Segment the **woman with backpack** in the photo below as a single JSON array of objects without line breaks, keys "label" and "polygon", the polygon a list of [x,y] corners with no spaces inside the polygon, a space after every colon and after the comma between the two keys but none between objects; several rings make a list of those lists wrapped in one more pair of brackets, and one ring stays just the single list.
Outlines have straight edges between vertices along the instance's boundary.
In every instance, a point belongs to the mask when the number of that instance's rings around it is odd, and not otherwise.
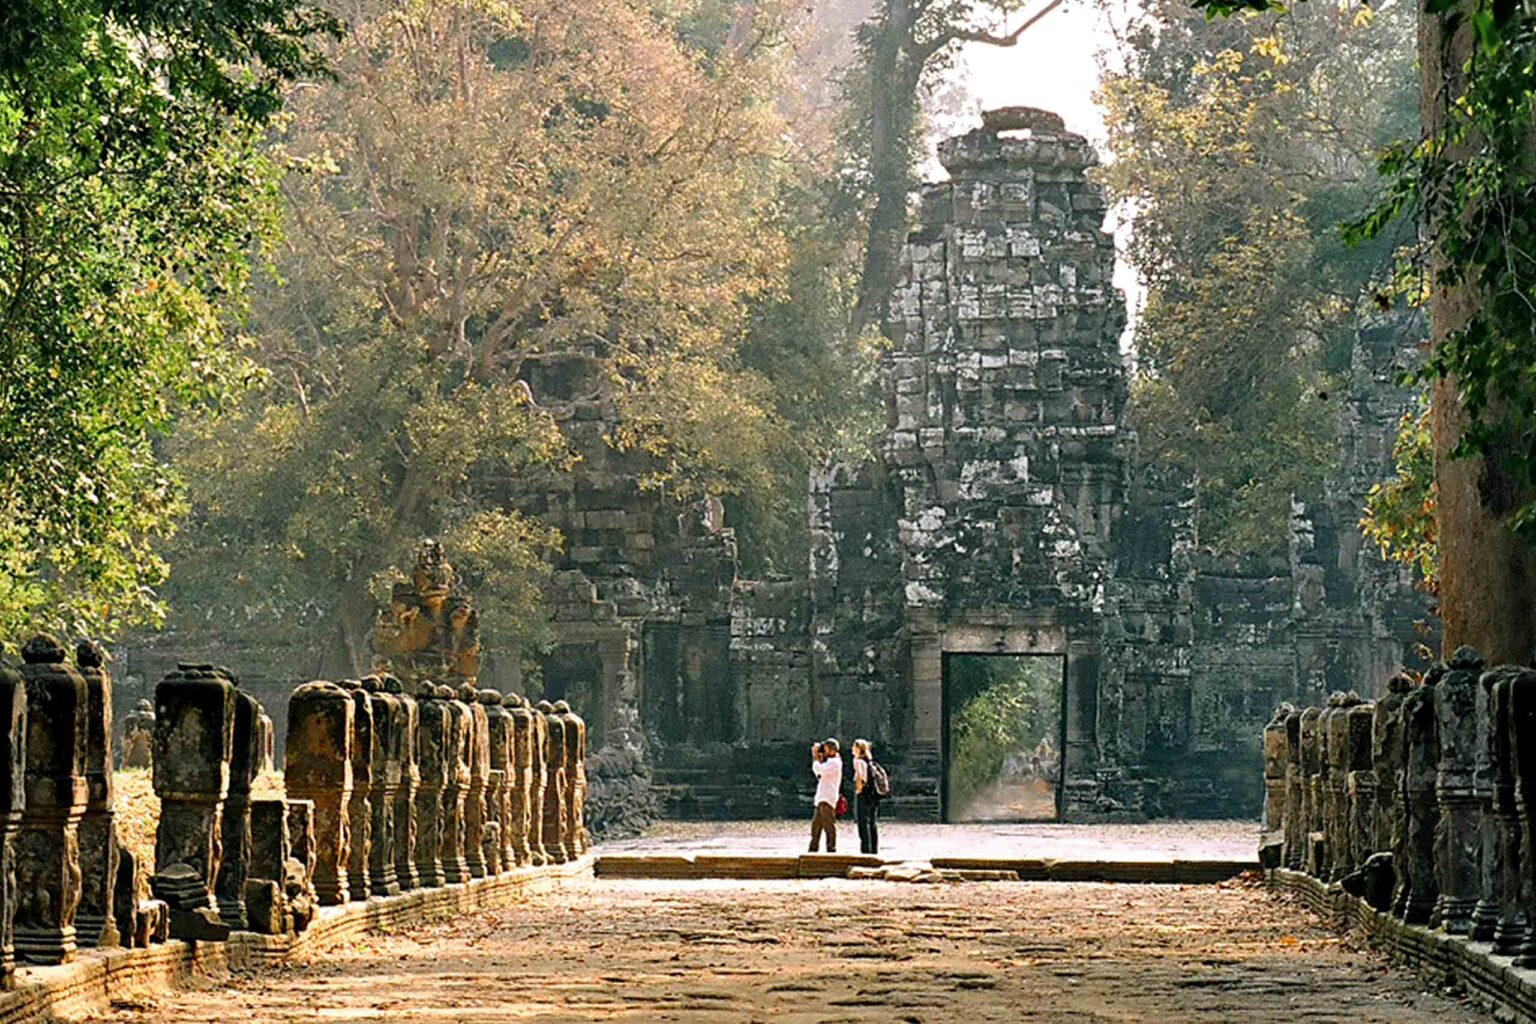
[{"label": "woman with backpack", "polygon": [[878,810],[880,801],[889,791],[889,779],[885,770],[873,757],[872,746],[867,739],[856,739],[853,745],[855,797],[855,815],[862,854],[878,854]]}]

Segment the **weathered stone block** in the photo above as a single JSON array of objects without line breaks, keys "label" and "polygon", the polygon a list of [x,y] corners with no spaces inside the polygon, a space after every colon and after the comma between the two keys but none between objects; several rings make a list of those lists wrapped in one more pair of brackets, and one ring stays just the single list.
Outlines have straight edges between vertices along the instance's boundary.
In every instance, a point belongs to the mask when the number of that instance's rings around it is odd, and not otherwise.
[{"label": "weathered stone block", "polygon": [[313,803],[314,856],[313,885],[321,905],[339,905],[349,900],[348,871],[351,856],[349,806],[353,782],[354,702],[346,690],[330,682],[316,681],[300,685],[290,698],[285,763],[286,792],[290,797],[307,800]]},{"label": "weathered stone block", "polygon": [[76,665],[87,685],[85,778],[87,786],[87,805],[79,826],[82,897],[76,917],[77,942],[81,948],[118,946],[119,936],[113,906],[118,846],[114,823],[112,727],[112,680],[105,668],[106,654],[100,646],[86,640],[76,646]]}]

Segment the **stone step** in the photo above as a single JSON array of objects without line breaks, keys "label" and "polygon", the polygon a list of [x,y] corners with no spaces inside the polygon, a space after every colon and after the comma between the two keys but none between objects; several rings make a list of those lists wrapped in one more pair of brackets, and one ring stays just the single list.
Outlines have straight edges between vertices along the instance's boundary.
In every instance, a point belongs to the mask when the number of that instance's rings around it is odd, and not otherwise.
[{"label": "stone step", "polygon": [[[770,880],[881,877],[881,870],[902,867],[910,862],[856,854],[745,854],[680,852],[675,854],[597,854],[594,871],[599,878],[714,879]],[[1258,861],[1210,859],[1122,860],[1111,861],[991,857],[937,857],[922,863],[949,881],[976,881],[980,880],[1170,884],[1213,884],[1259,869]]]}]

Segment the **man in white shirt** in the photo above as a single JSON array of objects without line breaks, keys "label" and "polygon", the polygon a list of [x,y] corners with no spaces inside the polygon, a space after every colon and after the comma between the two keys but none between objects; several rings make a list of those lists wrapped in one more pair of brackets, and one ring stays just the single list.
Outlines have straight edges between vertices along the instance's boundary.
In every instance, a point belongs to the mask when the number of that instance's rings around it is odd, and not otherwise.
[{"label": "man in white shirt", "polygon": [[839,752],[839,743],[835,738],[812,745],[812,761],[811,768],[817,782],[809,852],[817,852],[822,835],[826,836],[826,852],[835,852],[837,835],[836,824],[836,808],[841,792],[843,765]]}]

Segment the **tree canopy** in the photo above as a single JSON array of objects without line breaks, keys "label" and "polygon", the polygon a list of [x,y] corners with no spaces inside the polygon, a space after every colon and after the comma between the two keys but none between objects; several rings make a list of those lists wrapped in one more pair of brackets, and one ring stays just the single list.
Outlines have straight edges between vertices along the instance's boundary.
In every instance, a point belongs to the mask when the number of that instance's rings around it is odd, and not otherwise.
[{"label": "tree canopy", "polygon": [[1304,4],[1287,13],[1208,22],[1177,1],[1149,3],[1124,35],[1124,70],[1107,76],[1101,93],[1114,159],[1101,173],[1113,196],[1125,204],[1134,222],[1128,254],[1146,290],[1146,303],[1134,335],[1136,373],[1131,411],[1147,459],[1180,467],[1198,481],[1199,542],[1225,554],[1284,550],[1292,495],[1316,498],[1334,461],[1338,400],[1357,331],[1378,314],[1378,296],[1391,280],[1395,246],[1411,236],[1412,224],[1399,225],[1365,246],[1346,245],[1341,228],[1370,209],[1378,188],[1373,154],[1411,128],[1416,111],[1412,59],[1415,13],[1405,5],[1350,10],[1327,4]]},{"label": "tree canopy", "polygon": [[182,505],[176,478],[159,456],[156,445],[180,407],[225,393],[244,373],[242,351],[231,343],[225,314],[237,309],[252,247],[270,227],[274,197],[268,163],[257,149],[260,134],[279,108],[284,83],[322,68],[315,40],[339,32],[334,17],[301,0],[236,0],[215,5],[189,5],[171,0],[18,0],[0,9],[0,636],[39,625],[92,634],[158,615],[154,588],[166,572],[152,545],[172,528]]}]

